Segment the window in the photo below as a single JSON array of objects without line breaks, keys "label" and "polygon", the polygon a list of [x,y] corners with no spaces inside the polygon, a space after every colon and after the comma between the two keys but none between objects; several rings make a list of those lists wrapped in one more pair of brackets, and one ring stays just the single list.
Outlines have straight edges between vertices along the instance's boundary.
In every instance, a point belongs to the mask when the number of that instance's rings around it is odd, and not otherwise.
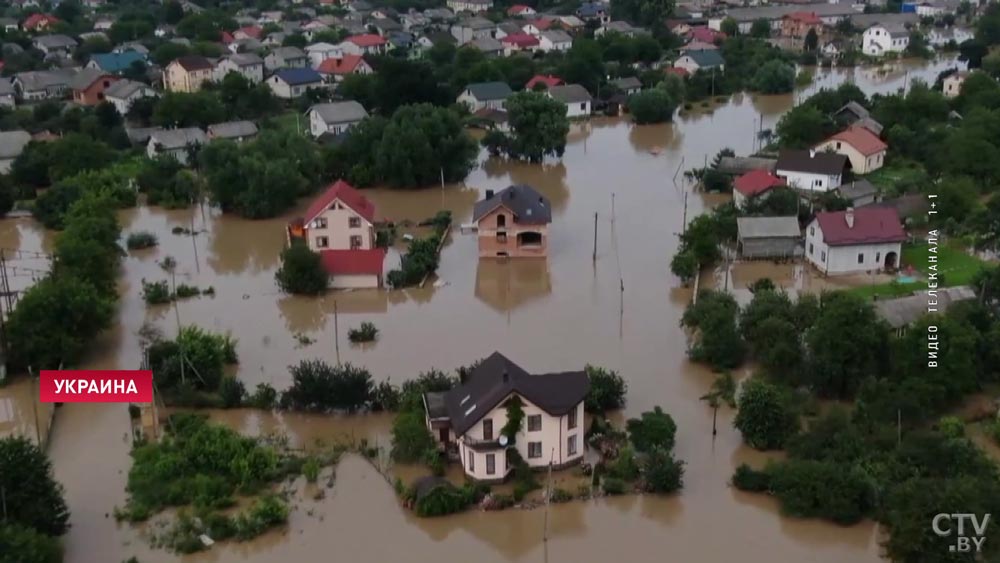
[{"label": "window", "polygon": [[317,248],[327,248],[329,244],[328,239],[328,237],[322,236],[316,238],[316,244]]},{"label": "window", "polygon": [[837,142],[836,143],[836,148],[837,150],[841,149],[841,142],[839,141]]},{"label": "window", "polygon": [[528,442],[528,458],[530,459],[535,458],[533,459],[541,458],[542,454],[542,442]]},{"label": "window", "polygon": [[816,187],[822,187],[823,184],[822,179],[815,179],[813,182],[813,186]]},{"label": "window", "polygon": [[542,423],[540,414],[536,415],[529,415],[527,419],[528,423],[528,431],[540,431]]},{"label": "window", "polygon": [[810,243],[809,246],[809,254],[812,255],[814,254],[814,248],[813,243]]},{"label": "window", "polygon": [[350,217],[349,220],[349,228],[360,228],[361,226],[361,221],[359,217]]},{"label": "window", "polygon": [[879,252],[876,253],[875,262],[878,263],[881,259],[881,253]]},{"label": "window", "polygon": [[472,450],[468,450],[468,469],[471,473],[475,471],[475,455]]},{"label": "window", "polygon": [[507,234],[504,232],[500,232],[502,233],[497,233],[496,238],[497,243],[502,244],[506,244],[507,240]]},{"label": "window", "polygon": [[500,213],[497,217],[496,221],[496,225],[498,229],[507,227],[506,226],[506,216]]},{"label": "window", "polygon": [[486,475],[495,475],[495,454],[486,454]]},{"label": "window", "polygon": [[864,262],[864,255],[863,253],[859,253],[857,257],[857,263],[859,264],[863,264]]},{"label": "window", "polygon": [[350,247],[352,250],[361,248],[362,244],[362,237],[357,235],[352,235],[350,238]]},{"label": "window", "polygon": [[492,419],[483,419],[483,440],[493,440],[493,424]]},{"label": "window", "polygon": [[821,261],[825,263],[826,261],[826,253],[825,251],[821,251]]},{"label": "window", "polygon": [[319,217],[313,221],[313,224],[312,228],[319,229],[323,229],[327,228],[327,219],[323,217]]},{"label": "window", "polygon": [[810,227],[810,235],[815,235],[815,227]]},{"label": "window", "polygon": [[571,430],[577,428],[577,410],[578,409],[574,408],[568,412],[568,416],[567,423],[567,428]]},{"label": "window", "polygon": [[582,111],[586,111],[587,107],[587,104],[588,103],[584,102],[580,104],[580,110]]},{"label": "window", "polygon": [[577,435],[572,435],[567,438],[567,455],[576,455],[577,451]]}]

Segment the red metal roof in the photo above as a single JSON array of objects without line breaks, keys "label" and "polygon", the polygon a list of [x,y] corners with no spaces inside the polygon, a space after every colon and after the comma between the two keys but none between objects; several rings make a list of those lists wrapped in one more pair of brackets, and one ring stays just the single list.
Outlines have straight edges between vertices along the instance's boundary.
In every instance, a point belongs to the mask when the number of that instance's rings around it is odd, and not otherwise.
[{"label": "red metal roof", "polygon": [[229,32],[223,31],[221,34],[221,39],[222,43],[227,44],[227,45],[233,43],[235,40],[233,36]]},{"label": "red metal roof", "polygon": [[370,47],[382,45],[386,43],[386,39],[376,34],[361,34],[347,37],[345,40],[361,47]]},{"label": "red metal roof", "polygon": [[865,156],[869,156],[888,149],[888,145],[866,128],[858,126],[853,126],[832,136],[829,140],[837,140],[849,144]]},{"label": "red metal roof", "polygon": [[777,177],[768,170],[758,169],[747,172],[734,181],[733,188],[749,198],[765,192],[774,187],[785,185],[784,179]]},{"label": "red metal roof", "polygon": [[510,7],[507,11],[507,15],[515,15],[520,14],[526,11],[530,13],[534,10],[530,7],[522,4],[517,4]]},{"label": "red metal roof", "polygon": [[52,25],[62,21],[52,15],[36,13],[31,15],[23,22],[22,27],[27,30],[33,29],[44,23],[47,25]]},{"label": "red metal roof", "polygon": [[784,15],[784,18],[794,21],[809,25],[822,25],[822,20],[813,12],[806,12],[795,12]]},{"label": "red metal roof", "polygon": [[700,41],[708,43],[714,43],[718,39],[725,39],[726,35],[723,33],[704,26],[698,26],[696,27],[692,27],[688,34],[688,39],[696,41]]},{"label": "red metal roof", "polygon": [[370,222],[374,222],[375,210],[374,204],[348,183],[343,180],[339,180],[327,188],[307,209],[304,216],[304,223],[308,226],[318,215],[327,210],[337,199]]},{"label": "red metal roof", "polygon": [[242,32],[249,37],[256,39],[260,39],[263,33],[263,29],[259,26],[251,25],[253,26],[247,26],[237,29],[234,33],[238,32]]},{"label": "red metal roof", "polygon": [[[817,213],[816,220],[821,228],[824,242],[831,246],[839,246],[896,242],[902,242],[907,238],[896,210],[890,207],[863,207],[852,211],[824,212]],[[853,213],[853,226],[848,225],[847,213]]]},{"label": "red metal roof", "polygon": [[539,18],[528,23],[532,24],[541,31],[545,31],[549,29],[554,25],[556,20],[553,18]]},{"label": "red metal roof", "polygon": [[320,73],[340,75],[341,74],[349,74],[355,71],[359,65],[363,62],[363,57],[359,55],[344,55],[339,58],[328,58],[322,61],[317,70]]},{"label": "red metal roof", "polygon": [[365,274],[382,276],[383,270],[383,265],[387,250],[379,248],[371,249],[339,250],[324,250],[320,251],[321,260],[325,270],[332,275],[354,275]]},{"label": "red metal roof", "polygon": [[507,36],[502,39],[502,43],[516,46],[520,48],[539,46],[539,41],[537,37],[524,33],[512,34]]},{"label": "red metal roof", "polygon": [[534,75],[525,85],[525,90],[533,90],[534,86],[540,83],[544,84],[548,87],[558,86],[564,83],[562,79],[553,75]]}]

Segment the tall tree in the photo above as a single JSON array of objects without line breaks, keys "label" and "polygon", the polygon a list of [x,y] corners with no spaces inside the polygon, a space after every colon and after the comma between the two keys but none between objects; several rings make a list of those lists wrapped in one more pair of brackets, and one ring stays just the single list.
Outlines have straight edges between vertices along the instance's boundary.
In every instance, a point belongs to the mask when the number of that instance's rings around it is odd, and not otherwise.
[{"label": "tall tree", "polygon": [[874,308],[860,297],[844,292],[831,292],[823,295],[819,316],[811,329],[806,334],[810,371],[814,390],[822,396],[846,399],[851,397],[858,389],[865,378],[881,372],[886,367],[888,346],[888,327],[876,314]]},{"label": "tall tree", "polygon": [[537,92],[519,92],[508,98],[507,102],[508,118],[511,130],[510,149],[512,156],[526,159],[532,162],[541,162],[545,156],[554,156],[561,157],[565,149],[566,137],[569,131],[569,124],[564,104]]},{"label": "tall tree", "polygon": [[69,511],[64,499],[62,486],[54,480],[51,463],[41,449],[24,438],[16,437],[0,439],[0,489],[4,494],[4,523],[24,526],[46,535],[56,536],[64,534],[69,528]]}]

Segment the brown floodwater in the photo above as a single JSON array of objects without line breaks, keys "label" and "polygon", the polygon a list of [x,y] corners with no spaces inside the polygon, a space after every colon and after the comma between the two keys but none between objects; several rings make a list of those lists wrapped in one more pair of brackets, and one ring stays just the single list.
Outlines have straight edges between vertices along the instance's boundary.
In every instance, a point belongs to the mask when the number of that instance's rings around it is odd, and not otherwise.
[{"label": "brown floodwater", "polygon": [[[368,190],[380,217],[416,221],[450,208],[458,224],[470,221],[472,205],[486,189],[500,189],[512,183],[530,183],[552,201],[554,219],[547,261],[478,261],[475,235],[454,231],[443,252],[438,276],[422,288],[383,292],[365,290],[308,298],[282,296],[272,280],[284,242],[283,225],[295,212],[274,220],[247,221],[204,208],[176,211],[144,207],[120,213],[124,231],[149,230],[160,235],[160,247],[131,254],[124,262],[118,325],[98,339],[85,368],[137,368],[141,353],[138,331],[147,323],[169,336],[177,330],[172,308],[144,306],[140,280],[168,279],[159,262],[169,255],[177,260],[177,282],[215,288],[216,294],[179,303],[180,322],[231,334],[238,339],[239,377],[251,388],[262,381],[283,389],[290,381],[287,366],[309,357],[367,366],[377,380],[401,381],[429,368],[452,369],[499,350],[530,371],[578,369],[588,362],[618,370],[630,384],[625,417],[660,405],[678,421],[677,455],[687,463],[683,493],[672,497],[626,497],[573,503],[552,507],[549,542],[543,542],[544,511],[471,512],[441,519],[419,520],[398,506],[390,486],[369,464],[357,457],[346,457],[337,470],[336,486],[321,500],[299,497],[288,528],[250,543],[218,545],[190,561],[322,561],[349,557],[353,561],[608,561],[625,554],[632,561],[762,561],[858,562],[879,560],[879,531],[871,521],[850,527],[781,517],[772,499],[736,492],[726,484],[739,462],[764,463],[766,456],[743,447],[728,408],[719,410],[719,435],[712,440],[712,411],[700,400],[715,375],[685,360],[686,338],[677,323],[691,295],[668,271],[682,225],[684,190],[682,173],[728,146],[741,155],[752,151],[759,118],[770,129],[793,102],[818,88],[852,80],[868,93],[894,91],[916,76],[931,81],[954,60],[929,63],[896,63],[887,68],[822,71],[812,86],[786,97],[740,95],[709,110],[692,111],[671,124],[637,127],[621,119],[597,118],[574,126],[562,161],[536,165],[485,159],[463,184],[416,191]],[[116,562],[136,554],[143,563],[178,560],[172,554],[151,550],[135,529],[117,525],[109,513],[124,500],[129,458],[129,416],[123,405],[71,404],[58,409],[48,449],[71,510],[72,529],[65,538],[67,563]],[[309,448],[347,438],[388,445],[388,415],[315,416],[237,411],[211,413],[214,418],[249,434],[286,433],[297,446]],[[0,221],[0,247],[21,250],[22,270],[14,279],[22,289],[45,270],[52,237],[29,219]],[[826,288],[801,267],[761,263],[733,265],[729,275],[705,276],[705,283],[745,289],[754,279],[768,275],[794,291]],[[20,382],[0,390],[0,432],[33,432],[29,388]],[[364,346],[349,345],[345,332],[365,320],[380,329],[379,342]],[[688,197],[688,218],[725,199],[695,193]],[[593,261],[594,213],[598,213],[597,258]],[[410,478],[419,474],[414,468],[394,468],[395,474]],[[173,227],[194,228],[195,236],[171,234]],[[315,341],[303,346],[299,333]]]}]

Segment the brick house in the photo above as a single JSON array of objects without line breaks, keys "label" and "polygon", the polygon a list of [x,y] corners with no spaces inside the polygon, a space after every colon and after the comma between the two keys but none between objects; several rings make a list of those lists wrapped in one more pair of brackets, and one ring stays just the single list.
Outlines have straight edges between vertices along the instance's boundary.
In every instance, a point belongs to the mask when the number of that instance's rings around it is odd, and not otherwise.
[{"label": "brick house", "polygon": [[528,185],[513,185],[496,193],[491,190],[486,190],[486,198],[475,203],[472,221],[478,225],[479,257],[545,257],[547,253],[548,226],[552,218],[550,201]]},{"label": "brick house", "polygon": [[75,103],[86,106],[91,106],[101,104],[105,99],[105,90],[120,79],[113,75],[98,69],[86,68],[81,71],[71,80],[70,85]]},{"label": "brick house", "polygon": [[818,38],[823,30],[823,22],[814,12],[793,12],[782,17],[781,24],[781,35],[786,38],[803,39],[807,36],[810,30],[814,30]]}]

